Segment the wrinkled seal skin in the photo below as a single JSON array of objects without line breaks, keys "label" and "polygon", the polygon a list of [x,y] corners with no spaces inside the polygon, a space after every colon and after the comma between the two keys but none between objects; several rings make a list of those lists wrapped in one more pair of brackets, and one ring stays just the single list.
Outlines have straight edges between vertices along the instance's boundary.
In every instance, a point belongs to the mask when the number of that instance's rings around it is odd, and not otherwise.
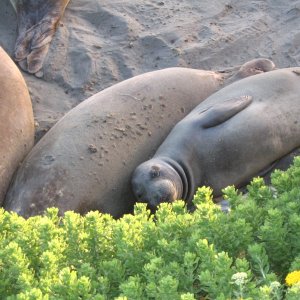
[{"label": "wrinkled seal skin", "polygon": [[34,142],[34,125],[32,107],[30,97],[23,77],[14,63],[0,46],[0,133],[0,204],[2,204],[4,197],[13,174],[22,160],[32,147]]},{"label": "wrinkled seal skin", "polygon": [[18,36],[16,41],[14,55],[16,60],[24,71],[35,74],[39,77],[42,75],[38,73],[42,68],[44,60],[48,52],[49,47],[57,27],[66,7],[70,0],[10,0],[17,14],[18,30]]},{"label": "wrinkled seal skin", "polygon": [[[182,68],[171,68],[163,70],[151,72],[135,77],[115,85],[95,95],[83,102],[64,116],[38,143],[30,153],[18,172],[6,198],[5,209],[15,211],[24,216],[40,214],[48,207],[55,206],[59,208],[61,213],[71,209],[82,214],[94,209],[118,217],[132,210],[134,201],[130,183],[131,174],[140,163],[153,155],[172,127],[199,103],[221,87],[229,75],[215,72]],[[265,60],[265,71],[275,67],[272,62]]]},{"label": "wrinkled seal skin", "polygon": [[273,71],[244,79],[234,83],[215,93],[200,104],[174,127],[166,139],[158,149],[153,158],[140,165],[135,171],[132,178],[132,185],[135,196],[138,200],[147,202],[151,208],[155,209],[161,202],[171,202],[177,199],[184,199],[191,208],[193,196],[197,188],[204,185],[212,187],[215,196],[221,195],[221,189],[229,185],[239,186],[248,181],[259,172],[300,146],[300,68],[292,68]]}]

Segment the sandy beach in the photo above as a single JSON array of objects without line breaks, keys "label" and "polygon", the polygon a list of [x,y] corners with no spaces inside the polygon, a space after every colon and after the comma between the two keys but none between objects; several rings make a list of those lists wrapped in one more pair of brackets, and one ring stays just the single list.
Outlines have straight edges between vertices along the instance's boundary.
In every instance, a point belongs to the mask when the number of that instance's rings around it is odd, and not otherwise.
[{"label": "sandy beach", "polygon": [[[38,139],[59,119],[69,110],[88,97],[118,82],[148,71],[177,66],[210,70],[220,70],[239,65],[256,57],[265,57],[274,61],[278,68],[300,66],[300,0],[281,1],[267,0],[242,1],[214,0],[206,1],[186,0],[182,1],[174,0],[159,1],[137,0],[102,0],[71,0],[57,30],[44,65],[42,79],[23,72],[32,98]],[[0,45],[12,56],[16,35],[16,15],[8,0],[3,0],[0,15]]]}]

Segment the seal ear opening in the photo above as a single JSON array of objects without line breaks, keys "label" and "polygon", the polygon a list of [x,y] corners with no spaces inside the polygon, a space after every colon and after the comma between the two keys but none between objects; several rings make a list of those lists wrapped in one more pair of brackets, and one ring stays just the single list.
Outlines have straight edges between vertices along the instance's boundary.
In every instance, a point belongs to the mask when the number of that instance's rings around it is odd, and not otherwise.
[{"label": "seal ear opening", "polygon": [[151,178],[155,178],[160,176],[160,170],[159,166],[155,166],[155,165],[151,167],[150,174]]},{"label": "seal ear opening", "polygon": [[200,123],[201,127],[205,129],[213,127],[221,124],[228,120],[241,111],[247,107],[252,101],[252,96],[247,95],[231,99],[214,105],[209,108],[199,112],[200,118]]}]

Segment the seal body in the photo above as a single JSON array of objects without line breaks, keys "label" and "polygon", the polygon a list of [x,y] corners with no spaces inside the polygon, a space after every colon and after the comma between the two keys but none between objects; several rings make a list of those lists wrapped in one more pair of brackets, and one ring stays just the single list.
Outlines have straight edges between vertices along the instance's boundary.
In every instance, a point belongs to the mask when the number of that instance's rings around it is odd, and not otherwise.
[{"label": "seal body", "polygon": [[174,125],[199,103],[221,87],[226,81],[226,74],[220,74],[215,72],[180,68],[169,68],[140,75],[115,85],[89,98],[68,113],[43,137],[33,149],[19,170],[9,191],[5,203],[6,209],[15,211],[24,216],[28,216],[42,213],[46,207],[57,206],[61,213],[68,210],[72,210],[82,213],[92,210],[99,210],[117,217],[132,210],[134,202],[134,196],[131,190],[130,179],[133,171],[144,160],[150,158]]},{"label": "seal body", "polygon": [[0,204],[2,204],[4,197],[13,174],[22,160],[32,147],[34,142],[34,124],[32,108],[30,97],[27,88],[26,84],[20,72],[14,63],[0,46],[0,133]]},{"label": "seal body", "polygon": [[150,206],[154,208],[162,202],[171,202],[177,199],[184,199],[190,205],[197,187],[205,185],[213,188],[214,196],[221,195],[221,189],[229,185],[239,186],[248,181],[259,172],[266,168],[278,159],[286,155],[294,149],[300,146],[300,68],[289,68],[270,72],[240,80],[222,89],[206,99],[176,125],[159,148],[152,159],[143,163],[135,170],[132,180],[133,191],[138,200],[148,202]]}]

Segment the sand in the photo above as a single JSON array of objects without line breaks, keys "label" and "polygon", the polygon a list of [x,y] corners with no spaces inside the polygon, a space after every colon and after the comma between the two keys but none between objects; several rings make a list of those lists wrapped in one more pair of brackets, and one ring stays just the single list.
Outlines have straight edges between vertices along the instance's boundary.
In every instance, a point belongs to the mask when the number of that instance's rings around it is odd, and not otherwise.
[{"label": "sand", "polygon": [[[291,0],[287,1],[273,0],[232,1],[226,0],[167,0],[163,1],[147,0],[71,0],[61,21],[52,43],[43,68],[44,76],[40,79],[23,72],[32,98],[38,139],[69,110],[88,97],[116,83],[131,77],[148,71],[177,66],[211,70],[220,70],[239,65],[253,58],[264,57],[272,59],[278,67],[300,66],[300,0]],[[0,45],[12,56],[16,35],[16,15],[8,0],[2,0],[0,14]]]}]

